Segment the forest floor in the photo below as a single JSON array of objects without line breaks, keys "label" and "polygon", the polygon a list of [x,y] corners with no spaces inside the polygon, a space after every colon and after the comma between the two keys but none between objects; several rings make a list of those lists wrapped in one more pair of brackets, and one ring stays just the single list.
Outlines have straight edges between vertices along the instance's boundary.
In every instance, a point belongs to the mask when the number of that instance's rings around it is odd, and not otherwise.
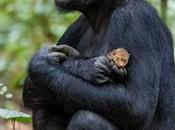
[{"label": "forest floor", "polygon": [[[15,130],[32,130],[32,124],[31,123],[23,124],[25,123],[20,123],[20,125],[17,121],[15,124]],[[9,121],[5,122],[1,120],[0,121],[0,130],[13,130],[12,123]]]}]

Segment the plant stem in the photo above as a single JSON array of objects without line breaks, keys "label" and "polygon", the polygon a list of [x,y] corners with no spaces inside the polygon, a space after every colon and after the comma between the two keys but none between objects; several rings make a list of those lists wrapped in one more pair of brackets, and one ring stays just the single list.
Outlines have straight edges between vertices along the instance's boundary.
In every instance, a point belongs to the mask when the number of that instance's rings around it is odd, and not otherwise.
[{"label": "plant stem", "polygon": [[18,123],[19,129],[20,130],[20,122]]},{"label": "plant stem", "polygon": [[11,120],[13,130],[15,130],[15,120]]}]

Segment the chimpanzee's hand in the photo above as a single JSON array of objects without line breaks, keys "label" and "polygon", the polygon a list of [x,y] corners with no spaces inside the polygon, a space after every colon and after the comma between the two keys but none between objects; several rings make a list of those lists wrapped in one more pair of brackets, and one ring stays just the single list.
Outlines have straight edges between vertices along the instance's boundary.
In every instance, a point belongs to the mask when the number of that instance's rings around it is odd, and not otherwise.
[{"label": "chimpanzee's hand", "polygon": [[127,74],[127,72],[126,68],[119,68],[113,60],[109,59],[109,65],[112,71],[112,73],[110,75],[111,79],[115,80],[115,81],[119,82],[123,81],[123,78],[124,80]]},{"label": "chimpanzee's hand", "polygon": [[50,48],[54,46],[53,45],[49,46],[51,45],[46,45],[48,46],[43,47],[40,49],[38,51],[33,58],[32,61],[34,61],[34,63],[41,62],[39,61],[44,60],[51,63],[57,63],[57,64],[65,60],[66,56],[64,53],[60,52],[56,52],[50,51]]},{"label": "chimpanzee's hand", "polygon": [[63,54],[67,57],[80,57],[80,54],[77,50],[70,46],[66,45],[55,45],[51,47],[50,50],[54,52],[59,52]]},{"label": "chimpanzee's hand", "polygon": [[97,59],[95,63],[95,67],[93,75],[93,81],[98,84],[109,82],[113,82],[114,81],[119,82],[124,79],[124,78],[127,74],[127,72],[125,68],[118,68],[116,64],[111,60],[109,59],[105,56],[101,56],[98,58]]},{"label": "chimpanzee's hand", "polygon": [[95,62],[94,66],[94,70],[92,78],[92,81],[96,83],[96,84],[100,84],[105,83],[111,81],[112,81],[110,77],[110,75],[112,72],[111,67],[110,69],[110,64],[108,63],[110,63],[106,56],[100,56],[100,58],[99,56]]},{"label": "chimpanzee's hand", "polygon": [[67,57],[64,53],[60,52],[55,52],[57,51],[54,52],[50,49],[55,46],[50,46],[49,48],[49,52],[47,56],[49,61],[50,62],[54,64],[59,64],[65,61]]}]

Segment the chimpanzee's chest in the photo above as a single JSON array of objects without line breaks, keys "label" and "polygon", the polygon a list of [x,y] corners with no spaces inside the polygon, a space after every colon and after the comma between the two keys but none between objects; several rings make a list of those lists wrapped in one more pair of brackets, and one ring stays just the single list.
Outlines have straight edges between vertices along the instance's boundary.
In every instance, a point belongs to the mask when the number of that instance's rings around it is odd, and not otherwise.
[{"label": "chimpanzee's chest", "polygon": [[106,41],[106,31],[105,29],[100,31],[101,32],[95,33],[94,33],[92,29],[89,29],[83,36],[80,40],[79,45],[78,43],[77,49],[81,54],[82,56],[92,58],[90,57],[94,57],[106,54],[108,51],[107,47],[108,45]]}]

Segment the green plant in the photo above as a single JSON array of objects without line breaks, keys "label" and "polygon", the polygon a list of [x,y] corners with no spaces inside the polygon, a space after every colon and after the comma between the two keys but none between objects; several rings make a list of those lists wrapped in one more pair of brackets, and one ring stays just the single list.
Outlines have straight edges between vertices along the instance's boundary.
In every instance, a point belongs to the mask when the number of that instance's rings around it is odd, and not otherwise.
[{"label": "green plant", "polygon": [[0,108],[0,118],[7,120],[10,120],[12,124],[13,130],[15,130],[15,124],[16,120],[18,122],[25,123],[29,123],[33,120],[32,119],[31,115],[25,114],[25,113],[12,110],[4,109]]}]

